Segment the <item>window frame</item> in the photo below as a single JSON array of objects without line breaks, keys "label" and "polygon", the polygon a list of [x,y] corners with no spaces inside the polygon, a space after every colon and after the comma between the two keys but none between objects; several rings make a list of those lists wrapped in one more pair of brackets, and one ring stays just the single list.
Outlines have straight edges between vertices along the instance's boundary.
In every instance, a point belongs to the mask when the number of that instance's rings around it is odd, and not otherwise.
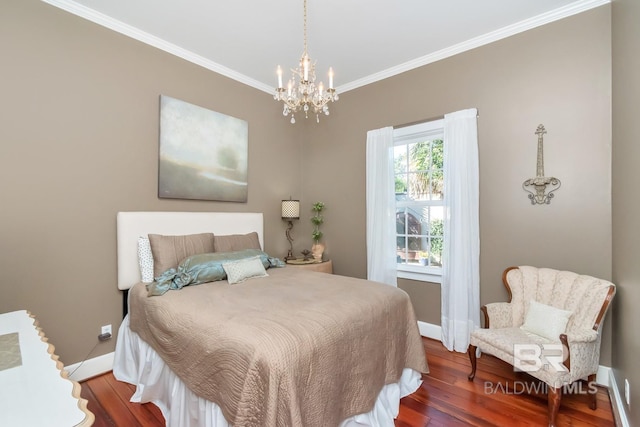
[{"label": "window frame", "polygon": [[[444,119],[438,119],[402,127],[393,130],[393,147],[406,145],[432,139],[442,139],[444,145]],[[407,279],[442,284],[442,267],[426,266],[420,266],[404,264],[396,264],[397,277]],[[442,200],[437,200],[419,201],[416,204],[434,206],[444,206],[444,199],[445,195]],[[399,207],[409,206],[414,204],[404,202],[399,205],[396,200],[396,212]]]}]

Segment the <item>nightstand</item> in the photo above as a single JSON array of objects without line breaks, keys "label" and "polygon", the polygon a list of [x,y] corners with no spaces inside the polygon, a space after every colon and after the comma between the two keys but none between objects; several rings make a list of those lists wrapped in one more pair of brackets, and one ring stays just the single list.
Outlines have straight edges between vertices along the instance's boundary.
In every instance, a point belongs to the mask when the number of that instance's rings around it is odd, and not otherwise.
[{"label": "nightstand", "polygon": [[303,264],[299,264],[291,263],[287,262],[287,267],[299,268],[311,271],[321,272],[331,274],[333,273],[332,264],[332,260],[324,260],[326,261]]}]

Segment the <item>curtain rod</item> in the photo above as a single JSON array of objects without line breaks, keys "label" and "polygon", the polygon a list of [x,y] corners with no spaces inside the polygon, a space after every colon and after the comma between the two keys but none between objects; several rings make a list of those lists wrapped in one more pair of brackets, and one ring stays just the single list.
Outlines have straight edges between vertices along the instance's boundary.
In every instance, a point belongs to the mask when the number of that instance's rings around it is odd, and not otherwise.
[{"label": "curtain rod", "polygon": [[426,119],[407,123],[393,126],[393,130],[398,129],[406,127],[424,123],[437,120],[441,120],[444,119],[444,116],[438,116]]},{"label": "curtain rod", "polygon": [[[437,116],[430,118],[422,120],[407,123],[393,126],[393,130],[398,129],[423,123],[429,122],[431,121],[440,120],[444,119],[444,115],[440,116]],[[477,116],[475,117],[479,117],[479,111],[477,111]]]}]

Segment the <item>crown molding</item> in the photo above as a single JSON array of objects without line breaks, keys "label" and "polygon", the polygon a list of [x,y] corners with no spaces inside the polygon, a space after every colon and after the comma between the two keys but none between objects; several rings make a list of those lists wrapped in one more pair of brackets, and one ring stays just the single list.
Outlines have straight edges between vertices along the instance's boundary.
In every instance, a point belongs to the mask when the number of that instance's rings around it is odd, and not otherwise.
[{"label": "crown molding", "polygon": [[610,3],[612,0],[578,0],[568,5],[536,16],[502,28],[469,40],[418,58],[340,86],[335,89],[339,92],[343,93],[402,73],[473,49],[552,22]]},{"label": "crown molding", "polygon": [[41,0],[44,2],[112,30],[154,47],[227,77],[247,85],[271,94],[274,88],[203,57],[136,28],[92,9],[69,0]]},{"label": "crown molding", "polygon": [[[612,2],[612,0],[577,0],[569,5],[547,12],[438,51],[406,62],[393,67],[337,87],[338,93],[343,93],[402,73],[511,36]],[[44,2],[112,30],[157,48],[222,75],[267,93],[273,94],[272,87],[180,47],[87,7],[70,0],[41,0]]]}]

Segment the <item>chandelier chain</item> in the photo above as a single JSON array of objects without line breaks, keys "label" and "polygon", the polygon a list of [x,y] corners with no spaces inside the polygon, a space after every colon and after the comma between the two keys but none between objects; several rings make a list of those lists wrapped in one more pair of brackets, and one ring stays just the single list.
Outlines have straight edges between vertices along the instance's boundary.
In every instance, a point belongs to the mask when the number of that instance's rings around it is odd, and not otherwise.
[{"label": "chandelier chain", "polygon": [[307,2],[308,1],[304,0],[304,27],[303,25],[304,31],[304,56],[307,56],[307,7]]}]

